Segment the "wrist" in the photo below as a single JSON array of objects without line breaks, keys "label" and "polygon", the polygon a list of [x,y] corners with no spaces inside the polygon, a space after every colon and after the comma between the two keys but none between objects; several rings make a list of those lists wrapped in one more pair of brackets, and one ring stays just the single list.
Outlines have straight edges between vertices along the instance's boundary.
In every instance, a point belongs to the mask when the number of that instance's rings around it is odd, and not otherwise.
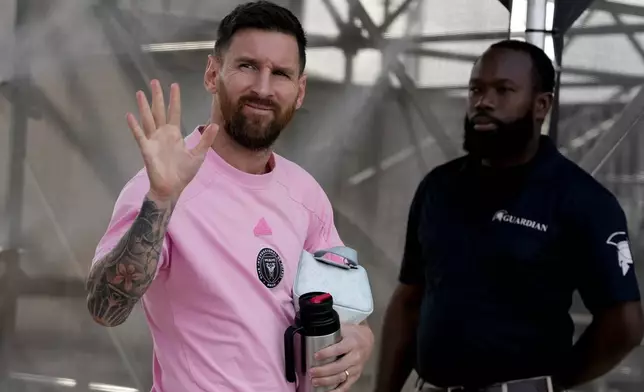
[{"label": "wrist", "polygon": [[150,201],[155,203],[158,209],[159,208],[171,207],[175,205],[179,195],[175,196],[167,195],[162,195],[158,193],[153,190],[149,190],[146,195],[146,199]]}]

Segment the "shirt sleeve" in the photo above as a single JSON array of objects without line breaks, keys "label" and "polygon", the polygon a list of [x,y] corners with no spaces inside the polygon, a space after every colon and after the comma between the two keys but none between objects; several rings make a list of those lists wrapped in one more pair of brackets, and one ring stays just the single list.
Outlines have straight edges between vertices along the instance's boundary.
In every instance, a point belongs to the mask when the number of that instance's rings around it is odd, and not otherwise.
[{"label": "shirt sleeve", "polygon": [[577,287],[585,306],[592,313],[623,302],[640,301],[640,294],[631,251],[626,218],[623,210],[615,197],[602,188],[602,192],[586,192],[587,196],[575,202],[578,207],[573,207],[575,224],[573,235],[576,251],[579,256],[575,263],[578,282]]},{"label": "shirt sleeve", "polygon": [[340,238],[334,222],[334,215],[332,206],[325,192],[320,187],[316,203],[312,206],[311,217],[309,228],[304,246],[305,251],[312,253],[319,250],[337,246],[345,246]]},{"label": "shirt sleeve", "polygon": [[[130,228],[138,216],[149,187],[147,178],[144,172],[136,176],[127,183],[121,192],[114,206],[112,215],[106,231],[98,243],[92,263],[93,264],[111,252]],[[169,264],[169,245],[170,241],[168,233],[165,235],[159,262],[157,266],[157,273],[162,268],[166,268]]]},{"label": "shirt sleeve", "polygon": [[399,274],[399,281],[404,284],[413,285],[423,285],[425,282],[425,260],[423,259],[421,245],[419,239],[419,227],[423,209],[425,204],[429,197],[427,186],[428,178],[427,176],[419,185],[412,200],[408,215],[406,234],[402,262]]}]

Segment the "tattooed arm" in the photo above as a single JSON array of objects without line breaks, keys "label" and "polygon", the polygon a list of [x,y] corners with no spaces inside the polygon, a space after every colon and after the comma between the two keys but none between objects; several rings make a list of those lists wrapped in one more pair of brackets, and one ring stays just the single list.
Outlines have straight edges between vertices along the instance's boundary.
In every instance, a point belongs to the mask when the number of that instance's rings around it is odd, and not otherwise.
[{"label": "tattooed arm", "polygon": [[126,320],[137,302],[144,294],[154,279],[159,261],[168,224],[174,208],[174,203],[155,201],[150,197],[146,196],[140,211],[132,225],[111,252],[94,263],[90,271],[87,281],[88,296],[87,301],[88,308],[95,321],[101,325],[111,327],[120,325]]},{"label": "tattooed arm", "polygon": [[111,231],[115,232],[119,219],[124,220],[119,210],[126,204],[137,203],[142,198],[136,193],[144,186],[147,193],[140,211],[127,232],[110,252],[93,264],[87,282],[89,294],[87,299],[88,309],[97,323],[106,326],[118,326],[126,320],[136,303],[144,294],[155,277],[162,252],[168,224],[176,202],[182,192],[196,175],[213,143],[219,128],[214,122],[202,129],[198,144],[190,148],[185,144],[180,128],[181,107],[179,86],[175,83],[171,86],[169,106],[166,111],[161,85],[157,80],[151,81],[152,108],[142,90],[136,93],[141,123],[129,112],[127,116],[128,125],[141,151],[147,177],[137,176],[121,194],[124,199],[129,199],[129,203],[117,201]]}]

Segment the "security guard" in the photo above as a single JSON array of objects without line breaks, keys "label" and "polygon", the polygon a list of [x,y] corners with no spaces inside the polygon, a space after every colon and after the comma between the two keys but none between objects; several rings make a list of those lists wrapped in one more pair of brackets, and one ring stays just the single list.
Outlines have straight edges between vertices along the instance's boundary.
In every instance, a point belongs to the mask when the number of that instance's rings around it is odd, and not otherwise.
[{"label": "security guard", "polygon": [[[539,133],[552,102],[554,71],[551,61],[540,48],[525,42],[508,40],[494,44],[476,61],[470,77],[464,148],[469,154],[433,169],[421,182],[411,203],[399,286],[394,293],[385,318],[376,392],[399,392],[414,366],[420,376],[418,391],[558,392],[588,382],[608,372],[641,342],[644,326],[639,291],[629,246],[625,215],[614,196],[583,170],[561,155],[548,137]],[[574,327],[569,313],[574,290],[578,290],[594,320],[573,346]]]}]

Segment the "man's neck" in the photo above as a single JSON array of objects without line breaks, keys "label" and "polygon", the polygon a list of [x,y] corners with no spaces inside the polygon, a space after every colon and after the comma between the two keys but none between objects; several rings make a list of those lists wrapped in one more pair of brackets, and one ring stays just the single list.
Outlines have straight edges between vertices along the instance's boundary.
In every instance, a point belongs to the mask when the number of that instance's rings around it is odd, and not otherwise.
[{"label": "man's neck", "polygon": [[211,147],[220,157],[230,165],[241,171],[251,174],[259,175],[264,174],[271,170],[269,163],[272,154],[272,150],[268,149],[260,151],[251,151],[241,146],[231,139],[221,126]]},{"label": "man's neck", "polygon": [[507,168],[519,166],[523,165],[531,161],[537,154],[539,147],[540,142],[538,138],[527,145],[525,150],[513,156],[510,156],[499,159],[483,159],[481,163],[485,166],[496,168]]}]

